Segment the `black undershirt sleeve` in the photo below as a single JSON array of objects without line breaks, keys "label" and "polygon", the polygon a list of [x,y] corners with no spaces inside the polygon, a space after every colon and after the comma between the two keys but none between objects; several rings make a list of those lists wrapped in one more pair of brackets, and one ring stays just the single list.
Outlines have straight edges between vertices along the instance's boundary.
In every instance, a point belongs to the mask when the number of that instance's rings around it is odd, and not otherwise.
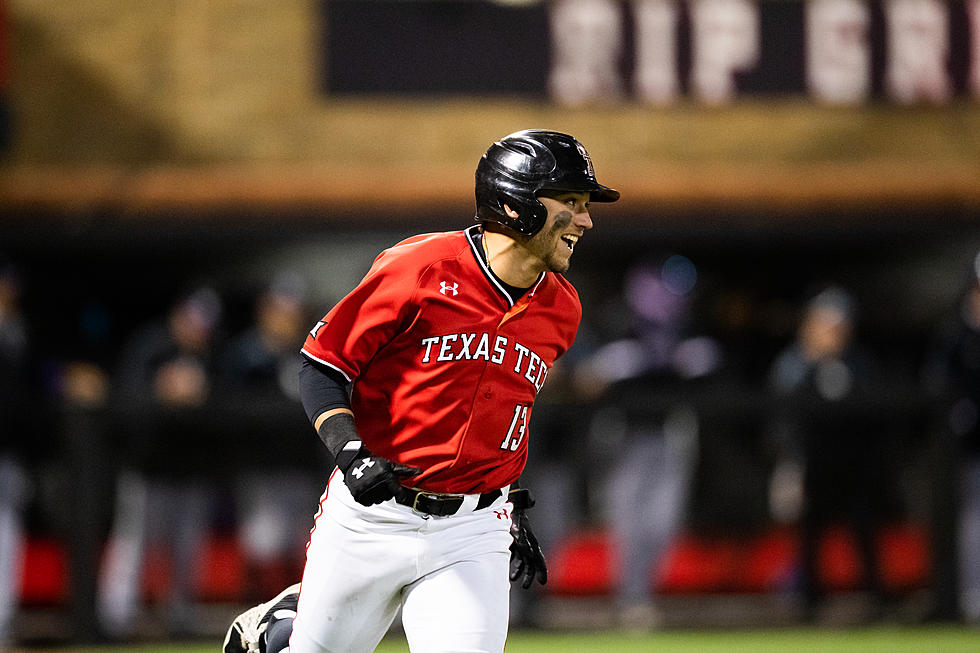
[{"label": "black undershirt sleeve", "polygon": [[314,362],[304,356],[302,366],[299,375],[301,400],[305,411],[311,423],[315,423],[316,418],[324,412],[338,408],[350,408],[349,391],[349,384],[339,372],[328,367]]}]

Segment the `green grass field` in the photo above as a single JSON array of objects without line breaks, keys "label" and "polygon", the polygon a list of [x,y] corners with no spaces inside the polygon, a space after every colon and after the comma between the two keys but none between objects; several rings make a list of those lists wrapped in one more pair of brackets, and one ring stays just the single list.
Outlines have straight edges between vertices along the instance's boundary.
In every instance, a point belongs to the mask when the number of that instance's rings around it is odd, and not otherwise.
[{"label": "green grass field", "polygon": [[[507,644],[507,653],[822,653],[977,653],[980,649],[980,629],[969,629],[951,626],[908,628],[889,627],[833,630],[823,629],[787,629],[720,631],[672,631],[643,635],[632,635],[615,632],[569,633],[513,632]],[[136,647],[99,647],[44,649],[29,649],[30,653],[164,653],[219,653],[220,643],[210,643],[145,645]],[[404,639],[389,637],[377,648],[377,653],[407,653],[408,649]]]}]

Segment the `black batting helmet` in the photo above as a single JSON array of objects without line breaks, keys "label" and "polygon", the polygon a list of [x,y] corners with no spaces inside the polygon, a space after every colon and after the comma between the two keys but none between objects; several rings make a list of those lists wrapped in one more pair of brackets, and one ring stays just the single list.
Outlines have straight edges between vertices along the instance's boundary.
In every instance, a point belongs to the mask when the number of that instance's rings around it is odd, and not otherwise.
[{"label": "black batting helmet", "polygon": [[[573,136],[555,131],[532,129],[513,133],[493,143],[481,159],[475,172],[476,218],[478,222],[497,222],[523,235],[533,235],[543,226],[547,216],[546,208],[536,197],[541,190],[589,192],[592,202],[613,202],[619,199],[620,192],[597,183],[591,159],[585,149]],[[505,214],[504,203],[517,212],[519,217],[513,219]]]}]

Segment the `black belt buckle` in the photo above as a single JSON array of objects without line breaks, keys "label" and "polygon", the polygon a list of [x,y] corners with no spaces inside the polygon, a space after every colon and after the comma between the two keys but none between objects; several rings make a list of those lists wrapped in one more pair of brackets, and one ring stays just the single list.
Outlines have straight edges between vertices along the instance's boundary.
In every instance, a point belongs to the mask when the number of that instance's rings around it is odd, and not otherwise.
[{"label": "black belt buckle", "polygon": [[418,513],[436,516],[446,516],[455,514],[463,504],[464,499],[463,495],[455,494],[444,494],[419,491],[415,496],[411,506],[413,510]]}]

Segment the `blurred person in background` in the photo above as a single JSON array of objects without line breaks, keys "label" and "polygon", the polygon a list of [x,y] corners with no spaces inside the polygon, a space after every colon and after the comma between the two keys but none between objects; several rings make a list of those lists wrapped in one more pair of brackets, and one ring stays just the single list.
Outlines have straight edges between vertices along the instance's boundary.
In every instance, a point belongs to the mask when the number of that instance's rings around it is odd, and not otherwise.
[{"label": "blurred person in background", "polygon": [[[583,330],[581,326],[575,343],[564,356],[555,363],[548,373],[548,382],[542,388],[535,401],[533,436],[528,444],[528,463],[521,477],[521,484],[534,489],[536,508],[534,532],[543,551],[555,551],[564,539],[582,522],[590,519],[589,497],[590,491],[590,475],[594,473],[594,462],[584,447],[569,447],[568,442],[585,442],[592,409],[589,398],[581,398],[574,383],[574,370],[577,358],[590,349],[583,341]],[[526,588],[515,582],[510,595],[511,627],[534,627],[542,616],[538,609],[542,605],[539,601],[548,589],[535,585]]]},{"label": "blurred person in background", "polygon": [[869,352],[856,342],[856,299],[842,287],[826,286],[807,301],[794,340],[779,353],[770,367],[769,385],[777,401],[770,432],[777,458],[771,481],[771,508],[776,521],[801,523],[801,552],[800,585],[807,620],[816,619],[825,597],[819,565],[821,539],[832,525],[848,525],[855,535],[861,568],[860,585],[872,594],[872,617],[882,609],[884,597],[876,538],[887,514],[888,479],[882,457],[886,434],[861,402],[870,399],[875,364]]},{"label": "blurred person in background", "polygon": [[29,484],[24,458],[27,437],[19,421],[19,413],[27,375],[28,357],[28,327],[20,305],[21,277],[14,265],[0,254],[0,651],[13,642],[13,618],[18,606],[23,569],[24,511],[28,496]]},{"label": "blurred person in background", "polygon": [[221,365],[222,387],[230,393],[229,399],[243,410],[251,410],[254,417],[241,426],[240,443],[235,449],[235,491],[239,540],[247,563],[247,597],[251,602],[272,595],[301,576],[302,556],[309,532],[309,507],[320,494],[325,448],[307,435],[301,409],[299,379],[302,360],[299,350],[306,336],[310,320],[306,303],[307,283],[296,273],[285,271],[277,274],[266,289],[255,299],[252,324],[230,341],[222,356]]},{"label": "blurred person in background", "polygon": [[[628,628],[657,628],[661,619],[655,603],[658,590],[657,571],[676,535],[683,525],[698,457],[699,412],[685,392],[698,380],[707,379],[721,368],[724,355],[715,339],[695,333],[692,324],[692,305],[698,270],[689,258],[675,254],[658,259],[641,261],[626,271],[622,296],[628,332],[599,348],[576,368],[578,384],[585,394],[612,399],[607,407],[598,412],[591,426],[593,446],[609,467],[604,489],[603,512],[609,516],[618,551],[616,599],[620,623]],[[628,397],[644,408],[642,413],[630,414],[614,401]]]},{"label": "blurred person in background", "polygon": [[974,261],[967,286],[962,292],[953,312],[941,323],[925,365],[924,381],[928,396],[935,402],[939,412],[939,429],[945,461],[939,473],[954,472],[948,482],[952,484],[951,501],[955,515],[953,521],[955,529],[950,539],[956,563],[955,581],[959,616],[975,625],[980,625],[980,253]]},{"label": "blurred person in background", "polygon": [[215,342],[223,305],[214,288],[201,287],[175,301],[165,317],[146,326],[131,336],[120,354],[114,382],[114,403],[121,433],[123,458],[117,479],[114,517],[98,584],[98,609],[105,634],[121,640],[135,636],[142,603],[143,573],[149,546],[167,544],[173,560],[167,609],[168,629],[177,635],[191,629],[193,593],[201,549],[208,527],[213,491],[212,479],[221,454],[194,419],[206,404],[214,384]]},{"label": "blurred person in background", "polygon": [[98,571],[111,515],[115,480],[112,451],[111,422],[108,407],[111,391],[111,363],[117,347],[112,337],[115,316],[99,298],[89,297],[81,306],[73,326],[71,309],[64,306],[59,326],[67,350],[43,368],[59,408],[50,416],[58,421],[51,426],[60,434],[59,487],[71,492],[72,502],[57,501],[62,520],[71,572],[70,594],[73,640],[78,643],[94,643],[103,639],[97,609],[97,587]]}]

